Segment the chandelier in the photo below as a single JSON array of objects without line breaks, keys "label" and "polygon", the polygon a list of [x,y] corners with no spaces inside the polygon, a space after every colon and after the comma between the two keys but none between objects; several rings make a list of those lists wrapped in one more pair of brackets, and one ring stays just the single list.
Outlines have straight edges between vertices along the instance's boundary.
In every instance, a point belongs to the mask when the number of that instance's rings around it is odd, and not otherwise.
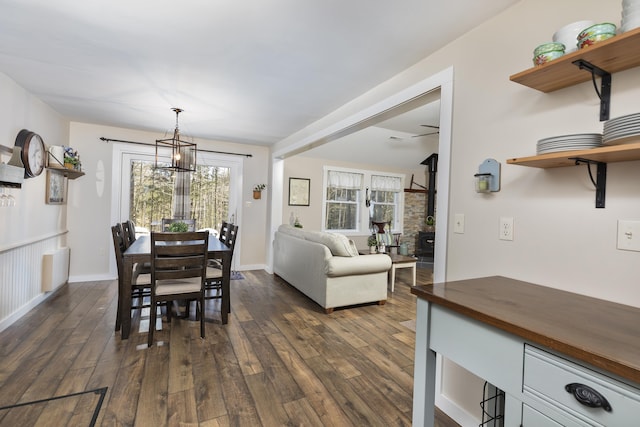
[{"label": "chandelier", "polygon": [[[176,114],[176,123],[172,138],[162,139],[156,140],[155,168],[160,169],[168,169],[177,172],[194,172],[196,169],[196,155],[197,149],[195,143],[185,141],[181,140],[178,122],[178,116],[183,110],[179,108],[171,108]],[[170,164],[168,165],[160,159],[159,163],[159,153],[165,149],[169,149],[171,153]]]}]

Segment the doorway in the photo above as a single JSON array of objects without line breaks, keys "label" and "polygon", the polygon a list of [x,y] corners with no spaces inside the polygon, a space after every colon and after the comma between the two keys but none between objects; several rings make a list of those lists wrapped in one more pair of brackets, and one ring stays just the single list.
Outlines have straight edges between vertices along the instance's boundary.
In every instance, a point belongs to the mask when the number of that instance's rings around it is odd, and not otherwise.
[{"label": "doorway", "polygon": [[[415,109],[432,101],[435,93],[440,93],[440,116],[438,146],[438,192],[437,196],[438,216],[434,254],[434,281],[444,281],[446,274],[446,257],[447,249],[446,232],[448,228],[449,186],[453,93],[453,68],[451,67],[407,88],[336,123],[328,123],[324,129],[295,141],[287,141],[286,146],[280,147],[276,144],[272,156],[272,188],[281,188],[284,180],[284,159],[296,155],[375,125],[396,116]],[[272,238],[278,226],[283,222],[283,192],[274,193],[272,202],[271,225],[270,229]],[[268,245],[268,266],[272,272],[272,255],[270,245]]]}]

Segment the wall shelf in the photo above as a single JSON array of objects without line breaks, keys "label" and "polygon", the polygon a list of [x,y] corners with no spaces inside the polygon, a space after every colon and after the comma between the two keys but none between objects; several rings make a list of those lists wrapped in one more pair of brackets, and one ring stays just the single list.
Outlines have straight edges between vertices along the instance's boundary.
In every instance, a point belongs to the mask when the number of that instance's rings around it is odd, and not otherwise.
[{"label": "wall shelf", "polygon": [[57,171],[67,177],[68,179],[73,180],[85,175],[85,173],[84,172],[72,169],[65,168],[47,167],[48,170],[52,170]]},{"label": "wall shelf", "polygon": [[507,164],[526,166],[541,168],[550,168],[571,166],[576,165],[575,158],[580,158],[590,160],[597,162],[609,163],[640,160],[640,137],[636,137],[636,142],[617,145],[610,145],[592,149],[558,152],[526,157],[511,158],[507,160]]},{"label": "wall shelf", "polygon": [[[601,102],[600,109],[600,121],[609,120],[611,81],[611,74],[640,66],[640,27],[591,46],[565,55],[557,59],[510,76],[510,80],[537,90],[547,93],[592,80]],[[616,145],[609,145],[593,149],[568,151],[533,156],[507,159],[507,164],[544,168],[562,167],[588,164],[589,175],[596,188],[596,208],[605,208],[606,177],[607,163],[640,160],[640,137],[635,136],[616,141]],[[597,165],[597,175],[594,181],[590,167],[593,164]],[[595,83],[596,75],[601,78],[601,88],[599,92]]]},{"label": "wall shelf", "polygon": [[582,60],[587,62],[611,73],[617,72],[640,66],[640,27],[596,44],[587,48],[577,50],[540,66],[536,66],[511,76],[509,80],[546,93],[551,92],[591,80],[591,73],[579,71],[574,62]]}]

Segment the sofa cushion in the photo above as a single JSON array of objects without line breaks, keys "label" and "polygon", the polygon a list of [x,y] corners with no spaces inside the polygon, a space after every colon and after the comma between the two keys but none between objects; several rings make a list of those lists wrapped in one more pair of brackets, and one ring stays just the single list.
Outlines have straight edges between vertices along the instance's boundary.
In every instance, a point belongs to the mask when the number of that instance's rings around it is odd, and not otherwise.
[{"label": "sofa cushion", "polygon": [[342,234],[337,233],[314,231],[307,231],[299,228],[293,227],[287,224],[283,224],[279,226],[278,231],[290,235],[327,246],[331,253],[335,256],[351,257],[359,255],[355,243]]},{"label": "sofa cushion", "polygon": [[353,254],[351,245],[348,238],[342,234],[336,233],[324,232],[310,231],[305,234],[305,239],[314,242],[324,244],[331,252],[335,256],[350,257],[358,255],[357,251]]}]

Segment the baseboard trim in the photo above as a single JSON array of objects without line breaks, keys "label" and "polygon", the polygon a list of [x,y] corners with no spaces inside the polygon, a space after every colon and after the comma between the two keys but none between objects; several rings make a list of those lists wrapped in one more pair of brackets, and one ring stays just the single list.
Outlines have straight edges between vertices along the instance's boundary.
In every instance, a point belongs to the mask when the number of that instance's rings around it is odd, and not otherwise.
[{"label": "baseboard trim", "polygon": [[10,326],[42,302],[44,301],[65,285],[63,284],[54,291],[50,292],[42,293],[37,296],[15,311],[5,318],[0,321],[0,332],[4,331],[4,330]]},{"label": "baseboard trim", "polygon": [[457,423],[462,426],[477,426],[481,423],[480,419],[473,416],[459,406],[452,400],[442,394],[436,394],[436,406]]}]

